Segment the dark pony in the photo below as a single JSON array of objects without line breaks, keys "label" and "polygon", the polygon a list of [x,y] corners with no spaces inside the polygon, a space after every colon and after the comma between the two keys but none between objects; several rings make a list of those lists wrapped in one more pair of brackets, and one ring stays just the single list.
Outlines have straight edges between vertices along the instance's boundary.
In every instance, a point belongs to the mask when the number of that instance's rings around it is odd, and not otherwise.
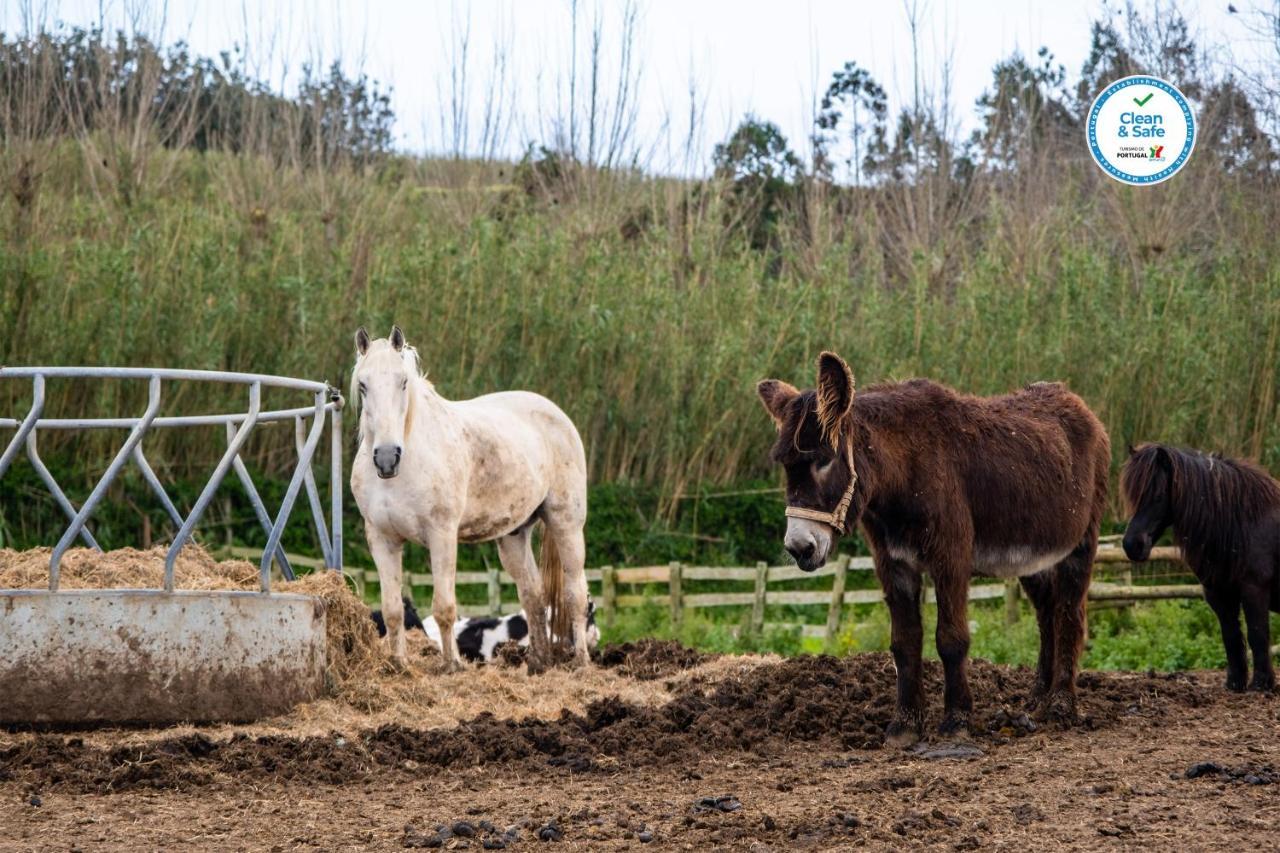
[{"label": "dark pony", "polygon": [[1270,656],[1269,611],[1280,611],[1280,486],[1265,470],[1250,462],[1158,444],[1145,444],[1132,451],[1122,473],[1122,492],[1131,518],[1122,543],[1128,557],[1136,562],[1148,559],[1155,541],[1170,527],[1184,558],[1204,588],[1205,598],[1220,622],[1227,660],[1227,688],[1243,691],[1248,673],[1239,619],[1243,608],[1255,668],[1250,688],[1269,691],[1275,687],[1275,675]]},{"label": "dark pony", "polygon": [[985,398],[964,395],[926,379],[875,386],[855,394],[852,370],[838,355],[824,352],[819,359],[817,389],[801,391],[780,380],[761,381],[757,390],[779,433],[771,457],[785,469],[788,525],[784,545],[802,569],[812,571],[825,563],[838,538],[860,525],[873,552],[876,569],[892,619],[891,648],[898,671],[897,711],[885,735],[889,745],[907,745],[919,738],[923,727],[921,598],[923,572],[932,576],[938,603],[937,646],[945,671],[943,735],[961,734],[967,727],[973,703],[966,675],[968,586],[973,575],[1019,578],[1038,614],[1040,652],[1032,704],[1040,716],[1075,718],[1075,680],[1085,632],[1085,602],[1108,484],[1110,452],[1106,430],[1084,402],[1058,383],[1036,383],[1009,395]]}]

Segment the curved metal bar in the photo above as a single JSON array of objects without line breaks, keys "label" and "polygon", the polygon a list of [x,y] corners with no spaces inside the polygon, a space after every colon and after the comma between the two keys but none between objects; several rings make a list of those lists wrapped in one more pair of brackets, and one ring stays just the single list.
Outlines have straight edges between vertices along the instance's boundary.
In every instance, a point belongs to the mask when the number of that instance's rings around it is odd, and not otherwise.
[{"label": "curved metal bar", "polygon": [[58,588],[59,566],[61,558],[96,507],[118,473],[142,438],[159,409],[160,403],[161,377],[153,374],[149,383],[149,402],[143,417],[133,429],[123,445],[53,550],[50,568],[50,592],[56,592]]},{"label": "curved metal bar", "polygon": [[163,380],[182,380],[237,383],[309,391],[315,393],[327,391],[330,386],[326,383],[274,375],[221,371],[162,368],[46,366],[11,366],[0,368],[0,379],[8,377],[34,377],[40,375],[52,378],[85,378],[148,379],[155,376]]},{"label": "curved metal bar", "polygon": [[[69,521],[76,519],[78,511],[74,505],[69,500],[39,456],[37,445],[37,432],[33,431],[27,437],[27,454],[29,461],[67,517]],[[103,550],[86,526],[81,528],[80,536],[89,547],[99,552]]]},{"label": "curved metal bar", "polygon": [[[249,498],[258,520],[265,533],[270,534],[273,524],[272,520],[241,457],[237,454],[233,461],[233,467],[239,479]],[[286,578],[293,579],[293,572],[290,563],[282,546],[278,546],[275,553],[276,559],[281,568],[282,573]],[[235,430],[228,423],[227,428],[227,439],[229,444],[234,440]]]},{"label": "curved metal bar", "polygon": [[[329,566],[331,562],[331,545],[322,505],[312,466],[308,465],[305,470],[304,485],[308,498],[317,537],[321,544],[323,557],[325,565]],[[303,419],[300,417],[295,420],[295,445],[300,457],[304,446],[304,432]]]},{"label": "curved metal bar", "polygon": [[[126,429],[134,427],[140,418],[52,418],[38,420],[35,425],[39,430],[111,429]],[[244,413],[229,413],[225,414],[157,417],[150,424],[151,429],[198,426],[214,426],[227,423],[238,424],[248,416]],[[258,423],[291,420],[299,416],[309,417],[314,411],[313,406],[307,406],[259,413]],[[21,423],[15,419],[0,417],[0,428],[17,428]],[[328,403],[326,409],[331,411],[341,406],[341,400]]]},{"label": "curved metal bar", "polygon": [[336,571],[342,571],[343,539],[343,504],[344,486],[342,456],[343,437],[342,432],[342,415],[341,398],[338,398],[338,406],[330,410],[331,450],[330,469],[330,485],[332,544],[331,550],[333,558],[328,567]]},{"label": "curved metal bar", "polygon": [[174,539],[166,555],[164,587],[167,592],[174,589],[174,571],[177,557],[220,485],[227,471],[256,424],[261,402],[261,383],[255,382],[250,385],[248,415],[236,433]]},{"label": "curved metal bar", "polygon": [[306,473],[310,468],[315,449],[324,427],[324,414],[325,406],[324,393],[316,393],[316,400],[314,421],[287,490],[266,545],[260,567],[261,571],[261,587],[263,592],[269,592],[271,555],[280,544],[284,527],[289,517]]},{"label": "curved metal bar", "polygon": [[36,428],[45,403],[45,379],[43,375],[36,375],[33,380],[33,397],[32,406],[28,414],[18,427],[18,431],[8,445],[0,459],[0,478],[5,473],[27,438]]},{"label": "curved metal bar", "polygon": [[173,503],[146,459],[140,444],[134,448],[133,457],[142,473],[144,478],[154,493],[159,499],[176,528],[181,528],[184,520],[177,508]]}]

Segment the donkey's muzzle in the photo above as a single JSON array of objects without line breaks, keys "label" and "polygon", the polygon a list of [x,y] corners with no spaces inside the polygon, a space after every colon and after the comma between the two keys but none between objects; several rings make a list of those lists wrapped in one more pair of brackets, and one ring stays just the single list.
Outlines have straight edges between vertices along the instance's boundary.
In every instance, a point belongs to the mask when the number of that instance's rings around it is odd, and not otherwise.
[{"label": "donkey's muzzle", "polygon": [[395,477],[398,471],[402,451],[399,446],[385,445],[374,448],[373,461],[379,477],[384,479]]}]

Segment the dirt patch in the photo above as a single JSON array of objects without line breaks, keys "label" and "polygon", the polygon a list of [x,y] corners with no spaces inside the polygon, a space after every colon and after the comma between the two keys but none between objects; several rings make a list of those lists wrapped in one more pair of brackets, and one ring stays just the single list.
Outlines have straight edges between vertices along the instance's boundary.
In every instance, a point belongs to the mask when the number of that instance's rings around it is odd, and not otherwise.
[{"label": "dirt patch", "polygon": [[[301,847],[531,849],[555,838],[565,850],[704,848],[750,850],[937,847],[964,850],[1034,845],[1037,849],[1093,848],[1114,839],[1133,844],[1208,849],[1270,844],[1280,806],[1269,793],[1280,750],[1273,737],[1280,697],[1226,694],[1218,672],[1170,677],[1104,672],[1086,677],[1080,694],[1087,721],[1067,729],[1044,725],[1021,732],[1012,709],[1030,685],[1029,671],[973,663],[982,729],[970,750],[943,757],[884,749],[866,724],[888,718],[893,669],[883,654],[847,659],[807,658],[785,661],[723,657],[663,682],[628,680],[639,696],[667,695],[657,706],[608,698],[544,719],[473,715],[455,726],[423,728],[415,721],[307,736],[200,730],[124,734],[133,744],[89,736],[19,735],[0,745],[0,806],[10,818],[0,829],[0,846],[28,848],[51,836],[97,847],[132,849],[180,846],[202,849]],[[483,680],[466,701],[491,703],[522,671],[490,667],[462,675]],[[557,671],[543,677],[567,692],[577,674]],[[930,666],[928,687],[937,719],[938,672]]]},{"label": "dirt patch", "polygon": [[[579,713],[564,708],[553,718],[502,716],[501,694],[515,674],[494,668],[470,674],[481,679],[464,700],[474,708],[490,708],[451,727],[415,728],[408,717],[364,731],[307,737],[239,732],[223,740],[198,731],[107,749],[86,744],[83,738],[43,735],[8,748],[0,756],[11,775],[33,785],[110,792],[131,787],[181,788],[233,773],[237,778],[285,778],[337,784],[379,769],[506,765],[530,772],[562,767],[574,772],[614,772],[617,768],[697,762],[726,754],[750,754],[758,759],[779,760],[793,753],[798,742],[841,753],[877,749],[892,713],[893,669],[888,654],[864,654],[848,658],[806,657],[758,665],[704,684],[700,678],[669,684],[669,698],[661,704],[643,704],[613,696],[587,702]],[[1183,710],[1211,704],[1219,692],[1201,679],[1097,674],[1084,696],[1088,713],[1078,728],[1087,731],[1110,727],[1126,717],[1155,723]],[[1037,730],[1010,732],[1008,707],[1024,702],[1032,682],[1031,671],[977,662],[972,666],[975,694],[988,699],[978,712],[974,746],[919,752],[923,759],[972,759]],[[929,695],[940,695],[940,666],[927,669]],[[642,668],[651,657],[648,648],[637,650]],[[578,674],[560,673],[569,682]]]},{"label": "dirt patch", "polygon": [[679,642],[650,639],[643,639],[638,641],[619,644],[601,649],[596,657],[596,662],[603,667],[617,670],[622,675],[642,680],[658,679],[671,676],[693,668],[706,661],[714,659],[715,655],[703,653],[683,646]]},{"label": "dirt patch", "polygon": [[[1273,798],[1280,696],[1226,694],[1219,672],[1164,676],[1093,672],[1081,678],[1082,723],[1072,727],[1026,725],[1020,708],[1033,679],[1029,671],[974,661],[975,738],[966,750],[935,742],[908,753],[882,748],[879,729],[892,711],[894,678],[891,660],[883,654],[784,660],[723,656],[663,679],[621,678],[626,653],[614,668],[529,677],[520,670],[493,666],[427,681],[420,687],[435,703],[420,705],[420,718],[398,712],[385,725],[362,726],[369,716],[346,716],[344,725],[302,736],[329,721],[322,702],[252,729],[223,727],[136,732],[0,735],[0,846],[28,848],[51,836],[88,846],[146,849],[182,846],[204,849],[290,847],[361,848],[529,849],[555,838],[566,849],[705,848],[752,850],[934,847],[960,850],[1034,846],[1038,849],[1093,848],[1110,841],[1197,849],[1271,843],[1280,808]],[[926,671],[933,720],[940,718],[940,667]],[[594,696],[582,686],[591,681],[618,688],[617,696]]]}]

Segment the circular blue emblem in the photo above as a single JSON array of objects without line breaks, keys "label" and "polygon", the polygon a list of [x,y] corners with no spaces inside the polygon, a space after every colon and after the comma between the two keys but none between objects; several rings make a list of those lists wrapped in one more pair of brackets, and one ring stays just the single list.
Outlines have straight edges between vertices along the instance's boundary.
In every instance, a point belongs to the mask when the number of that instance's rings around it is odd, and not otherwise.
[{"label": "circular blue emblem", "polygon": [[1156,184],[1173,176],[1185,165],[1195,145],[1195,122],[1194,115],[1184,95],[1173,85],[1159,78],[1145,75],[1135,75],[1115,81],[1095,98],[1088,114],[1086,134],[1090,152],[1100,168],[1113,178],[1127,184],[1141,186]]}]

